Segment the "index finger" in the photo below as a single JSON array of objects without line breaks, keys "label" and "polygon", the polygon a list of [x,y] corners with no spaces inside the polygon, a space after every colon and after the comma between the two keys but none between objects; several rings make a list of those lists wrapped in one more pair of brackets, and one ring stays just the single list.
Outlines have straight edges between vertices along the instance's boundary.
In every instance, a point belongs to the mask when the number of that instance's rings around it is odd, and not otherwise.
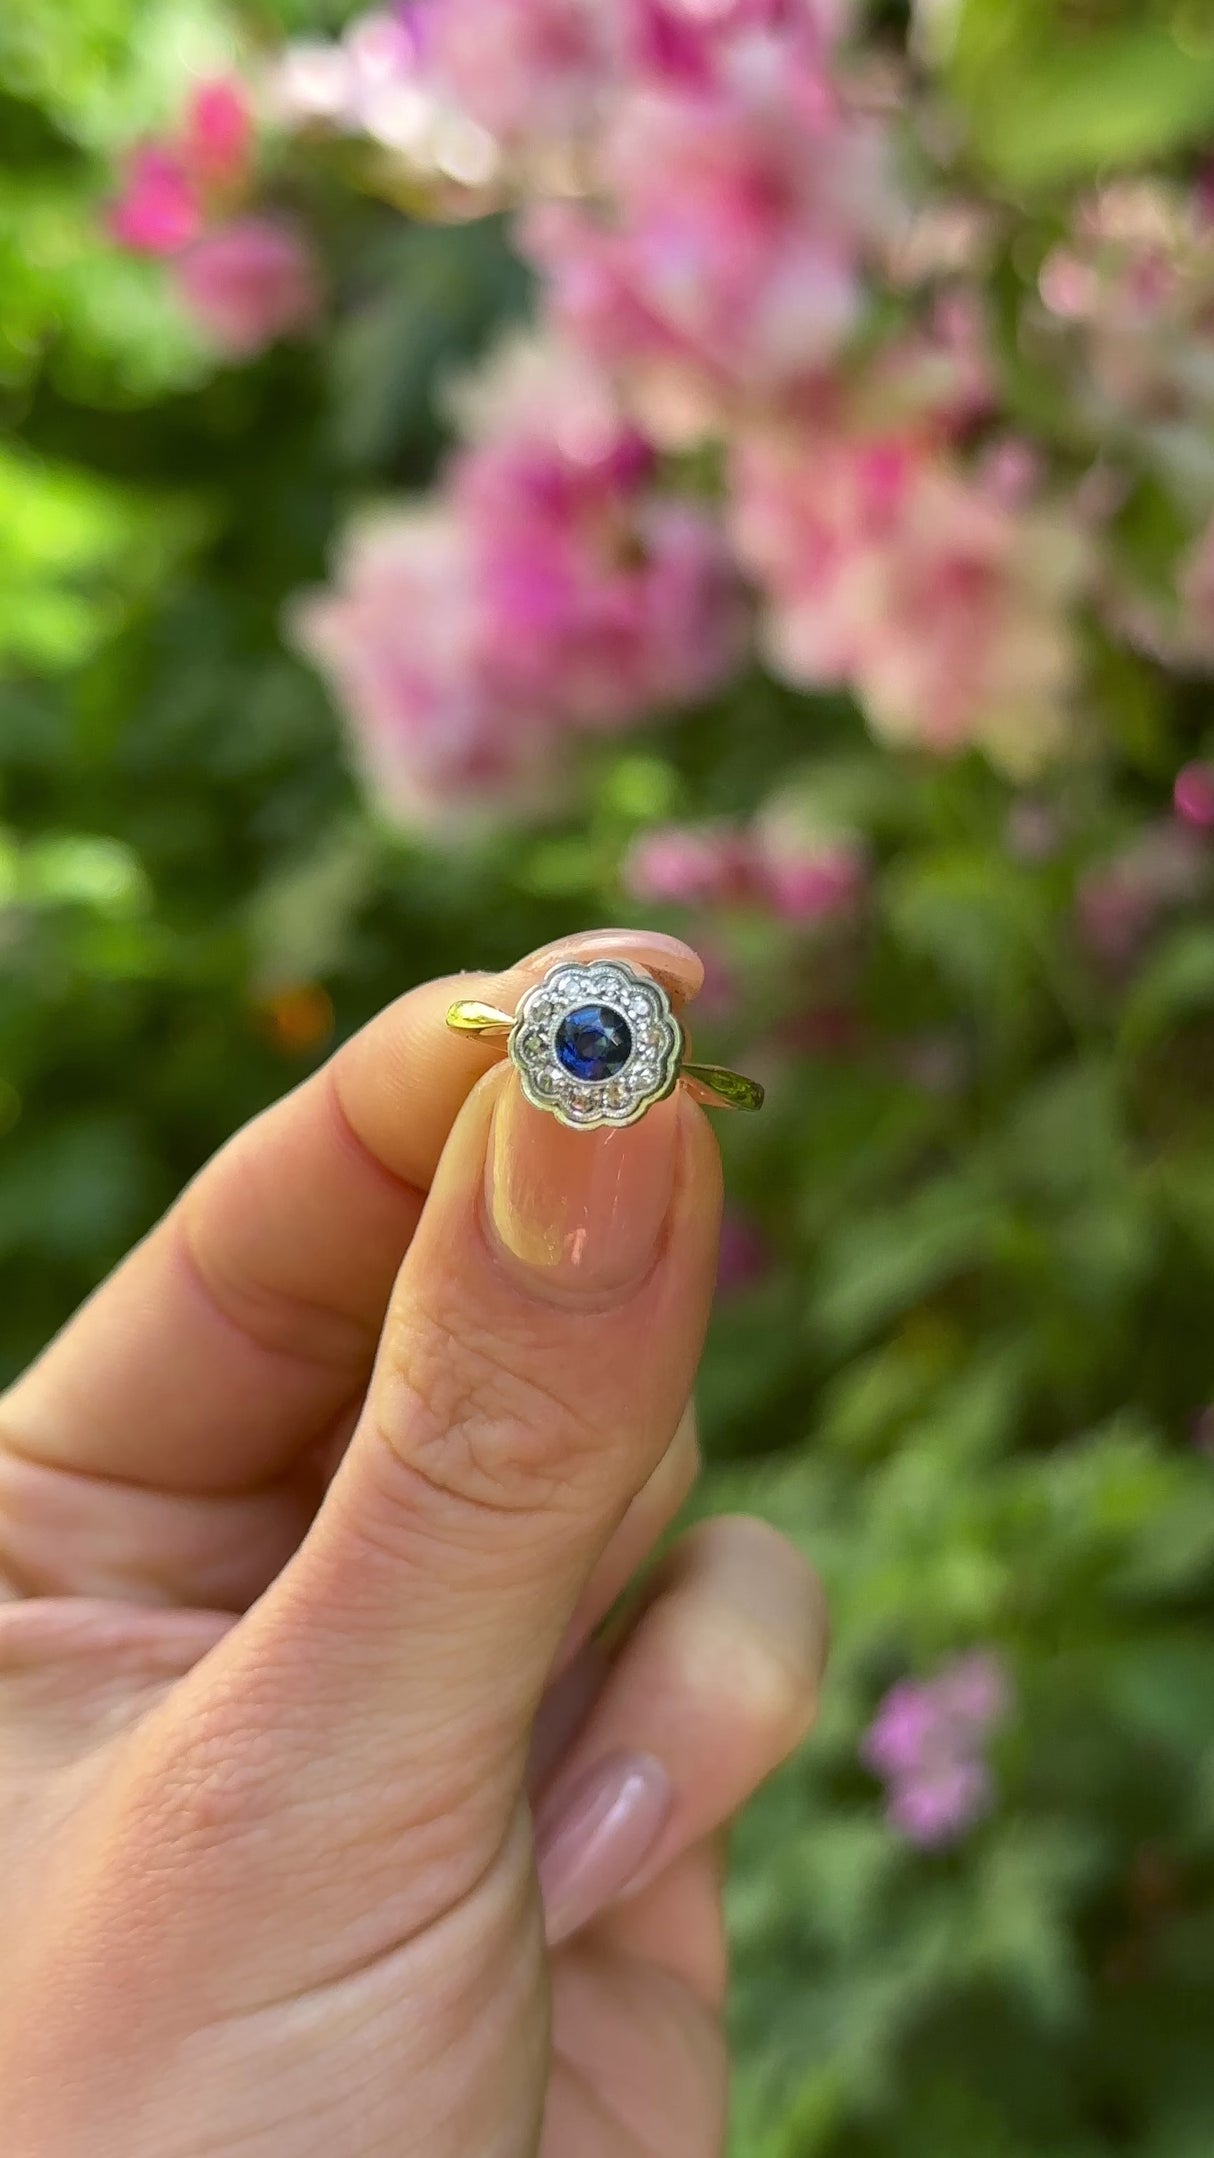
[{"label": "index finger", "polygon": [[250,1490],[271,1481],[326,1437],[364,1387],[393,1280],[415,1229],[435,1166],[458,1109],[497,1053],[445,1028],[445,1015],[455,990],[512,1008],[523,991],[563,954],[625,956],[662,980],[680,1003],[697,994],[704,970],[691,948],[659,933],[604,930],[560,939],[501,975],[468,975],[411,990],[338,1050],[325,1066],[230,1141],[0,1403],[0,1442],[15,1454],[51,1466],[168,1490],[209,1494]]}]

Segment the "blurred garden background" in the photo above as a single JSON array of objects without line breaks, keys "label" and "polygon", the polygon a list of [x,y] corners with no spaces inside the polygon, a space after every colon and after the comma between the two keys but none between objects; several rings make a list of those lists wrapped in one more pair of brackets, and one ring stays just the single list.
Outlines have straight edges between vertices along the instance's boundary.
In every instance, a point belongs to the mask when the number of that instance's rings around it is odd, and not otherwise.
[{"label": "blurred garden background", "polygon": [[734,1895],[737,2158],[1211,2158],[1214,2094],[1214,7],[1196,0],[433,0],[361,17],[317,0],[4,0],[0,54],[0,1366],[15,1371],[224,1137],[410,981],[465,965],[497,965],[572,927],[641,920],[685,933],[709,960],[701,1044],[768,1083],[764,1117],[721,1125],[731,1204],[702,1396],[708,1504],[759,1508],[804,1542],[828,1580],[837,1644],[820,1731],[740,1828]]}]

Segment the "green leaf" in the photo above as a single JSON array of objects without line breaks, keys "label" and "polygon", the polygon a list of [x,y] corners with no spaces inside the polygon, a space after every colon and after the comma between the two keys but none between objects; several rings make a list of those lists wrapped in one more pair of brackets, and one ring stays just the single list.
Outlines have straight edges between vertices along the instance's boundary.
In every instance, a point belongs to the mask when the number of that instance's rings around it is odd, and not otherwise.
[{"label": "green leaf", "polygon": [[0,448],[0,668],[19,666],[54,672],[81,663],[118,623],[130,592],[149,572],[162,571],[167,552],[179,540],[180,518],[167,506],[157,515],[127,491],[83,473]]},{"label": "green leaf", "polygon": [[818,1330],[836,1351],[851,1347],[964,1270],[987,1261],[995,1250],[1002,1223],[998,1210],[962,1178],[930,1185],[901,1204],[845,1226],[831,1239],[821,1255],[819,1288],[812,1314]]},{"label": "green leaf", "polygon": [[1214,928],[1200,924],[1187,924],[1173,932],[1158,949],[1138,977],[1126,1001],[1122,1023],[1123,1038],[1127,1047],[1137,1052],[1159,1038],[1178,1023],[1214,1007]]},{"label": "green leaf", "polygon": [[1083,30],[1040,0],[966,0],[957,29],[949,72],[962,103],[970,112],[976,152],[998,179],[1011,188],[1038,188],[1081,179],[1108,166],[1164,156],[1205,139],[1214,123],[1214,37],[1179,9],[1154,21],[1133,21]]},{"label": "green leaf", "polygon": [[1019,1006],[1034,980],[1049,971],[1053,937],[1041,888],[1016,864],[986,848],[964,847],[914,855],[897,866],[886,880],[884,898],[892,929],[908,949],[929,956],[947,982],[985,1010],[995,1010],[1004,1020]]}]

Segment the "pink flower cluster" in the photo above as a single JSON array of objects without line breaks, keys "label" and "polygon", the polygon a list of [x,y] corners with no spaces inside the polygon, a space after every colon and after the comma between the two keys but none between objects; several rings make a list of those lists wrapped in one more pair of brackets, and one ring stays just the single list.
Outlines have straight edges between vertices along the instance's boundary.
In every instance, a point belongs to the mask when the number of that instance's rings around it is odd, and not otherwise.
[{"label": "pink flower cluster", "polygon": [[889,175],[885,131],[832,68],[830,53],[843,22],[837,0],[627,0],[610,9],[593,0],[415,0],[411,6],[357,18],[338,43],[289,47],[268,87],[272,110],[290,125],[326,124],[365,133],[436,188],[435,207],[442,210],[445,182],[463,183],[472,198],[497,190],[534,199],[519,236],[547,280],[549,316],[599,360],[621,367],[653,432],[653,412],[677,426],[676,404],[698,414],[803,384],[855,328],[864,310],[864,270],[877,260],[899,215]]},{"label": "pink flower cluster", "polygon": [[230,358],[247,358],[282,336],[307,326],[319,307],[319,279],[311,250],[298,227],[277,216],[227,213],[244,197],[252,179],[254,144],[251,112],[241,85],[226,79],[201,84],[190,97],[177,135],[136,145],[127,160],[121,193],[110,209],[110,231],[131,252],[168,258],[181,306],[211,344]]},{"label": "pink flower cluster", "polygon": [[226,78],[200,84],[190,96],[176,136],[139,143],[128,155],[122,194],[111,209],[110,224],[115,237],[134,252],[173,256],[202,234],[213,204],[240,193],[249,177],[253,147],[252,118],[241,84]]},{"label": "pink flower cluster", "polygon": [[861,901],[866,879],[866,859],[860,843],[850,834],[813,831],[795,819],[777,818],[745,828],[735,825],[664,826],[643,833],[633,844],[623,864],[623,882],[631,897],[644,902],[698,907],[735,904],[758,905],[789,924],[803,927],[850,919]]},{"label": "pink flower cluster", "polygon": [[1214,208],[1204,188],[1188,190],[1158,179],[1120,179],[1079,204],[1070,234],[1046,257],[1038,286],[1048,319],[1056,330],[1069,332],[1076,345],[1080,396],[1090,402],[1098,424],[1123,428],[1128,420],[1156,433],[1159,448],[1180,450],[1187,438],[1206,432],[1214,415],[1214,383],[1207,356],[1214,336]]},{"label": "pink flower cluster", "polygon": [[713,690],[736,664],[743,619],[729,561],[714,514],[659,487],[652,453],[597,377],[554,347],[523,344],[508,351],[460,400],[466,440],[449,465],[440,502],[391,513],[354,531],[347,543],[334,588],[307,600],[296,612],[296,639],[326,672],[352,721],[357,747],[381,798],[405,821],[429,823],[544,801],[560,780],[569,733],[615,729]]},{"label": "pink flower cluster", "polygon": [[670,436],[697,432],[756,402],[789,397],[835,356],[863,317],[864,277],[893,216],[883,133],[848,98],[832,72],[811,19],[795,8],[648,11],[667,30],[651,38],[649,71],[619,103],[598,141],[593,196],[583,203],[550,202],[535,208],[523,225],[523,245],[548,282],[550,308],[569,333],[620,370],[653,427]]},{"label": "pink flower cluster", "polygon": [[840,0],[621,0],[609,9],[592,0],[404,0],[395,8],[376,9],[354,19],[334,44],[310,38],[289,45],[269,76],[269,103],[288,126],[322,123],[364,133],[424,165],[435,144],[426,119],[457,111],[490,134],[515,169],[530,169],[534,148],[572,152],[588,147],[638,85],[706,90],[743,43],[766,39],[801,59],[820,53],[842,27]]},{"label": "pink flower cluster", "polygon": [[[881,739],[946,756],[975,746],[1017,780],[1031,778],[1100,721],[1086,698],[1091,619],[1097,611],[1167,662],[1214,667],[1214,225],[1209,188],[1145,179],[1110,183],[1083,200],[1042,266],[1022,334],[1068,384],[1081,435],[1130,447],[1174,485],[1190,529],[1170,608],[1118,575],[1112,520],[1130,486],[1108,457],[1079,477],[1002,423],[1000,377],[981,297],[1007,211],[924,183],[935,152],[926,124],[918,164],[899,158],[896,114],[917,112],[915,86],[873,42],[865,50],[850,0],[408,0],[355,19],[338,41],[288,47],[268,91],[286,125],[354,130],[371,138],[388,192],[444,216],[509,204],[520,249],[539,274],[541,340],[609,381],[634,428],[622,459],[696,453],[722,484],[727,548],[754,592],[762,655],[796,686],[851,692]],[[647,570],[632,576],[602,543],[601,472],[584,515],[566,489],[559,514],[531,471],[535,443],[524,425],[452,463],[433,530],[452,531],[476,592],[475,632],[478,739],[502,730],[496,761],[514,770],[531,703],[577,727],[619,723],[688,694],[671,653],[661,662],[659,609],[645,599],[661,582],[672,644],[687,653],[704,583],[704,512],[665,493],[646,469],[638,537]],[[629,867],[638,889],[726,897],[755,877],[715,835],[653,836]],[[709,638],[701,680],[715,683],[737,636]],[[485,550],[483,534],[509,516],[519,540]]]},{"label": "pink flower cluster", "polygon": [[887,1816],[892,1827],[908,1841],[923,1847],[940,1847],[956,1840],[991,1807],[994,1790],[985,1752],[992,1733],[1008,1714],[1011,1692],[1002,1662],[990,1651],[977,1651],[948,1664],[931,1681],[901,1681],[886,1695],[862,1743],[862,1760],[888,1787]]},{"label": "pink flower cluster", "polygon": [[[763,601],[764,651],[775,669],[797,684],[852,689],[881,735],[945,753],[976,743],[1019,776],[1036,770],[1069,735],[1081,660],[1073,619],[1091,579],[1085,520],[1052,500],[1030,454],[1012,441],[976,457],[970,443],[995,411],[994,379],[980,310],[952,285],[893,336],[871,342],[862,365],[847,350],[869,319],[871,283],[884,274],[913,292],[916,275],[946,279],[953,262],[913,247],[913,210],[896,183],[886,113],[845,54],[846,8],[820,0],[626,0],[610,11],[579,0],[421,0],[399,14],[362,17],[340,46],[295,53],[297,114],[308,115],[300,71],[329,51],[331,121],[362,126],[420,170],[468,171],[470,186],[507,185],[524,199],[519,241],[541,274],[547,334],[611,377],[650,441],[669,449],[717,433],[728,442],[726,513],[733,551]],[[513,600],[537,639],[550,633],[523,578]],[[467,134],[451,152],[451,128],[458,118],[482,137],[479,157]],[[453,476],[462,493],[496,484],[481,466],[467,479]]]},{"label": "pink flower cluster", "polygon": [[975,742],[1018,778],[1032,774],[1065,739],[1080,663],[1072,611],[1089,578],[1089,552],[1080,526],[1050,503],[1010,499],[1000,475],[967,466],[918,433],[854,433],[824,427],[813,439],[803,431],[742,438],[734,457],[734,528],[739,557],[768,595],[766,644],[774,667],[791,680],[815,687],[848,686],[860,697],[874,730],[890,741],[950,752]]}]

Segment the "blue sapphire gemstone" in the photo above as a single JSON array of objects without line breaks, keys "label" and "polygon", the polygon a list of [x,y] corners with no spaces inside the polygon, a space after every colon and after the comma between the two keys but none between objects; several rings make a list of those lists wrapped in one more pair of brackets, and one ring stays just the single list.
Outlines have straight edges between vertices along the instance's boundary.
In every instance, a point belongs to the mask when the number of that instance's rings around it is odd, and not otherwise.
[{"label": "blue sapphire gemstone", "polygon": [[579,1080],[595,1082],[611,1078],[622,1069],[632,1052],[632,1034],[623,1014],[604,1004],[587,1004],[568,1013],[557,1029],[554,1045],[557,1058],[565,1070]]}]

